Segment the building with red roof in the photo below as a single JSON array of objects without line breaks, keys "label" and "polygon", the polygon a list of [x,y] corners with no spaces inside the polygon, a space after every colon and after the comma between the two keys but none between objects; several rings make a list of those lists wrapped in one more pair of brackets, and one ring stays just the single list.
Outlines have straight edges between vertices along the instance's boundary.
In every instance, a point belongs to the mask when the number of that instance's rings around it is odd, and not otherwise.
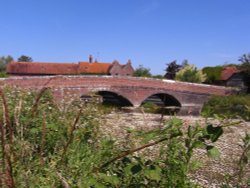
[{"label": "building with red roof", "polygon": [[241,70],[239,69],[235,66],[229,66],[224,68],[221,74],[221,79],[223,82],[225,86],[236,87],[240,88],[242,91],[247,90],[246,79],[245,70]]},{"label": "building with red roof", "polygon": [[87,74],[102,74],[107,75],[109,74],[109,70],[112,66],[112,64],[110,63],[106,63],[92,62],[94,63],[86,62],[79,62],[79,73],[82,74],[86,73]]},{"label": "building with red roof", "polygon": [[238,67],[232,66],[227,66],[229,67],[225,67],[222,72],[221,75],[221,80],[226,81],[235,74],[240,73],[238,72],[242,72],[236,68]]},{"label": "building with red roof", "polygon": [[117,61],[112,62],[114,63],[103,63],[95,61],[96,62],[92,62],[92,56],[90,56],[89,61],[90,62],[68,63],[57,63],[35,62],[11,62],[11,63],[7,65],[7,73],[13,75],[72,75],[87,74],[108,75],[131,76],[133,75],[134,70],[132,66],[130,61],[126,64],[122,65]]}]

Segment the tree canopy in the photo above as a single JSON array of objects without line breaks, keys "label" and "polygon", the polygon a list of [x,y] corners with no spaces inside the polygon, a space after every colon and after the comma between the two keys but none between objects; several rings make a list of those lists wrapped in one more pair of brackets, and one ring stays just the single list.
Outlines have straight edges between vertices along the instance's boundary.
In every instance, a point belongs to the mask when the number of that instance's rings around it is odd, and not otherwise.
[{"label": "tree canopy", "polygon": [[197,69],[194,65],[187,64],[184,68],[177,72],[176,75],[175,79],[180,81],[196,83],[201,83],[205,81],[206,79],[206,75],[202,73],[202,71]]},{"label": "tree canopy", "polygon": [[240,67],[244,72],[244,81],[246,85],[248,88],[247,92],[250,93],[250,53],[246,54],[243,54],[239,59],[239,60],[241,63]]},{"label": "tree canopy", "polygon": [[18,58],[18,62],[31,62],[34,60],[30,57],[25,55],[23,55]]},{"label": "tree canopy", "polygon": [[221,80],[221,75],[224,68],[223,66],[217,66],[213,67],[204,67],[202,70],[203,74],[206,74],[207,78],[206,78],[205,82],[209,84],[215,84]]},{"label": "tree canopy", "polygon": [[239,59],[239,60],[241,63],[241,65],[240,65],[242,69],[243,69],[248,73],[246,74],[250,75],[250,53],[246,54],[243,54]]},{"label": "tree canopy", "polygon": [[143,67],[143,65],[139,65],[139,67],[135,69],[134,74],[134,76],[139,77],[150,77],[153,75],[150,73],[150,69],[148,68]]},{"label": "tree canopy", "polygon": [[164,76],[165,78],[174,80],[177,72],[180,71],[181,67],[182,69],[182,65],[178,65],[176,61],[176,60],[173,61],[167,64],[167,68],[165,69],[166,73]]},{"label": "tree canopy", "polygon": [[239,59],[239,61],[243,64],[250,64],[250,53],[246,54],[243,54]]},{"label": "tree canopy", "polygon": [[5,72],[6,70],[6,65],[12,61],[13,61],[13,57],[9,55],[8,56],[4,57],[6,56],[1,56],[0,59],[0,72]]}]

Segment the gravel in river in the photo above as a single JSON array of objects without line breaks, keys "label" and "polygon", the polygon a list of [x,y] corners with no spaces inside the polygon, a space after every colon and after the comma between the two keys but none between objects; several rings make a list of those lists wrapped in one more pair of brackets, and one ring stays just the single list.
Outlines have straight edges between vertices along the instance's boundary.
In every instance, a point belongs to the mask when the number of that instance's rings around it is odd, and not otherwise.
[{"label": "gravel in river", "polygon": [[[221,187],[226,181],[226,177],[230,176],[234,177],[234,174],[237,173],[238,167],[238,162],[242,151],[240,147],[242,143],[242,139],[247,131],[250,135],[250,122],[242,122],[236,125],[224,128],[224,133],[215,144],[221,153],[220,158],[215,160],[207,157],[205,151],[201,149],[197,149],[194,155],[194,159],[202,161],[202,166],[197,170],[190,175],[192,180],[199,183],[202,187],[211,188]],[[148,130],[156,128],[162,126],[161,121],[161,115],[157,114],[137,113],[132,113],[114,112],[104,116],[103,121],[102,128],[105,134],[109,135],[115,138],[119,143],[125,142],[128,135],[127,129]],[[193,125],[197,122],[204,126],[206,119],[201,117],[185,116],[179,116],[178,118],[182,119],[184,123],[184,126]],[[245,178],[250,178],[250,165],[248,164],[247,168],[244,174]],[[214,124],[218,124],[218,120],[209,119],[208,121]],[[164,121],[172,117],[169,116],[164,116]],[[231,182],[233,188],[234,179],[233,177]],[[154,152],[153,148],[149,148],[150,152]],[[230,120],[233,121],[239,121],[237,120]]]}]

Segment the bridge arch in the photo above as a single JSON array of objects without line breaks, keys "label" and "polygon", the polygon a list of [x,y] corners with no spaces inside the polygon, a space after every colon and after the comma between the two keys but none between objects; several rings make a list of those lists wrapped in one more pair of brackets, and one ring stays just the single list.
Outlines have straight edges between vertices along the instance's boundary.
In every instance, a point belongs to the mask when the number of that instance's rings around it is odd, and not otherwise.
[{"label": "bridge arch", "polygon": [[118,92],[106,90],[99,90],[101,91],[97,91],[96,94],[101,96],[102,98],[102,102],[103,104],[112,105],[119,106],[117,107],[133,106],[133,103],[128,99],[122,95]]},{"label": "bridge arch", "polygon": [[180,101],[173,96],[167,93],[161,92],[159,93],[153,93],[145,98],[144,99],[141,103],[141,106],[148,104],[146,103],[151,103],[158,107],[160,109],[162,109],[161,112],[163,111],[168,114],[171,113],[178,113],[180,110],[182,105],[181,105]]}]

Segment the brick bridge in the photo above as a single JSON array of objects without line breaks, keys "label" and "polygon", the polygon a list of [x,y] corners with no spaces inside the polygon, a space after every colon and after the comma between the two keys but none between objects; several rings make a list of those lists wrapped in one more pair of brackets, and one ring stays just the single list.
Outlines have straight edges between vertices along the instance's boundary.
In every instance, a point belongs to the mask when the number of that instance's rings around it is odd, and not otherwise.
[{"label": "brick bridge", "polygon": [[152,102],[158,103],[162,102],[163,106],[171,108],[176,106],[178,110],[178,114],[198,114],[200,111],[203,105],[211,95],[227,95],[231,93],[230,89],[224,87],[212,86],[208,85],[187,83],[168,80],[163,80],[147,78],[127,77],[97,76],[31,76],[33,77],[25,76],[23,77],[15,77],[5,78],[0,80],[1,85],[17,86],[21,88],[40,89],[45,86],[51,88],[54,96],[57,101],[61,101],[67,98],[77,98],[89,96],[94,93],[103,96],[104,101],[113,97],[112,101],[118,103],[122,106],[131,106],[138,107],[146,101],[148,100]]}]

